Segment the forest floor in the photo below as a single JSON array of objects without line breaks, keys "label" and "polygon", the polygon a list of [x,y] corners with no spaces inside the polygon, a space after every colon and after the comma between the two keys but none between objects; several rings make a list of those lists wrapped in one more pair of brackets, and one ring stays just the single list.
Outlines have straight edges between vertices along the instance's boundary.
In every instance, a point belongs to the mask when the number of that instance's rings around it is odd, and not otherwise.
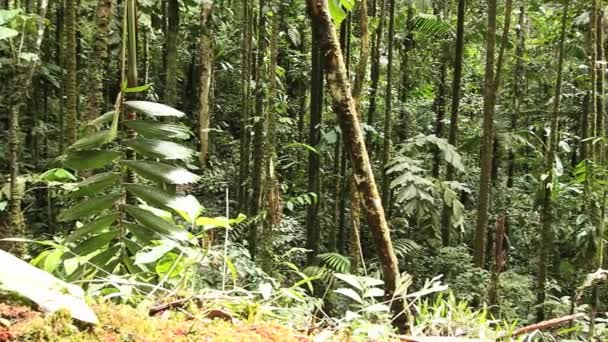
[{"label": "forest floor", "polygon": [[129,306],[104,304],[92,306],[100,321],[97,326],[83,326],[72,320],[68,313],[60,311],[53,314],[45,314],[34,310],[27,306],[0,303],[0,341],[106,341],[110,342],[129,341],[145,342],[182,341],[272,341],[291,342],[312,341],[312,338],[305,334],[271,322],[263,322],[249,323],[241,321],[233,321],[228,317],[211,319],[175,312],[165,311],[154,316],[150,316]]}]

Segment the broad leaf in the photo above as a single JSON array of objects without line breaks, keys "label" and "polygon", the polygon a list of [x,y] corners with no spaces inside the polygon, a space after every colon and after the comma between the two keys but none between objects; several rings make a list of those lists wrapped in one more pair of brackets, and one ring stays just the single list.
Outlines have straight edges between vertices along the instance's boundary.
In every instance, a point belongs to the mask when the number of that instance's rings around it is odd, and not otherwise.
[{"label": "broad leaf", "polygon": [[116,136],[111,130],[104,130],[92,134],[78,140],[67,149],[72,150],[83,150],[96,148],[106,144],[114,140]]},{"label": "broad leaf", "polygon": [[126,145],[144,156],[156,159],[168,160],[172,160],[176,159],[181,160],[190,160],[197,153],[191,149],[176,143],[170,141],[146,139],[133,139],[125,142]]},{"label": "broad leaf", "polygon": [[73,174],[66,170],[61,168],[55,168],[48,170],[39,176],[40,179],[47,182],[66,182],[70,180],[76,180],[76,178]]},{"label": "broad leaf", "polygon": [[0,41],[5,40],[16,36],[20,33],[19,32],[13,29],[5,27],[0,26]]},{"label": "broad leaf", "polygon": [[363,290],[361,289],[363,288],[361,283],[356,276],[349,274],[335,273],[334,276],[339,279],[343,281],[353,287],[359,290]]},{"label": "broad leaf", "polygon": [[58,279],[52,275],[29,264],[6,252],[0,250],[0,283],[0,288],[10,292],[14,292],[34,302],[43,310],[47,312],[54,312],[61,309],[67,309],[73,317],[81,321],[96,324],[98,320],[95,314],[84,300],[84,291],[76,285],[69,284],[63,281]]},{"label": "broad leaf", "polygon": [[137,241],[141,243],[148,244],[155,240],[157,240],[161,237],[157,233],[152,230],[142,226],[138,224],[129,223],[127,222],[123,222],[123,226],[130,232],[131,232]]},{"label": "broad leaf", "polygon": [[340,294],[341,294],[350,298],[361,304],[363,304],[363,301],[360,295],[352,289],[348,288],[340,288],[335,290],[333,291]]},{"label": "broad leaf", "polygon": [[200,178],[200,177],[190,172],[184,168],[156,162],[144,161],[126,161],[124,160],[120,163],[128,167],[144,178],[154,181],[170,184],[185,184],[197,182]]},{"label": "broad leaf", "polygon": [[155,262],[176,247],[176,244],[173,242],[165,242],[160,245],[152,247],[147,247],[139,252],[135,257],[135,265],[141,264],[145,264]]},{"label": "broad leaf", "polygon": [[90,177],[77,184],[78,190],[71,192],[67,196],[71,198],[76,198],[84,196],[89,196],[100,192],[117,183],[120,179],[120,173],[112,172],[108,172],[104,173],[101,173]]},{"label": "broad leaf", "polygon": [[68,243],[77,241],[83,237],[92,234],[96,234],[104,230],[113,224],[119,217],[119,213],[114,212],[100,217],[93,221],[86,224],[80,228],[76,230],[64,240]]},{"label": "broad leaf", "polygon": [[120,231],[118,230],[114,230],[107,232],[96,235],[86,240],[71,250],[74,254],[82,256],[88,255],[100,249],[110,243],[113,239],[119,235]]},{"label": "broad leaf", "polygon": [[185,220],[189,223],[193,223],[199,216],[202,212],[203,208],[199,201],[192,195],[190,195],[183,197],[178,197],[168,205],[174,210]]},{"label": "broad leaf", "polygon": [[62,158],[63,160],[63,165],[75,170],[96,169],[104,167],[114,160],[120,157],[122,153],[108,150],[80,150],[71,152]]},{"label": "broad leaf", "polygon": [[170,204],[177,200],[178,196],[170,194],[156,187],[154,187],[138,184],[127,183],[122,185],[128,192],[144,201],[150,205],[165,209],[171,209]]},{"label": "broad leaf", "polygon": [[88,122],[85,126],[90,126],[98,128],[102,126],[103,124],[107,123],[111,123],[113,118],[114,118],[115,112],[113,111],[109,111],[98,117]]},{"label": "broad leaf", "polygon": [[189,129],[185,125],[168,123],[162,123],[157,121],[141,120],[131,120],[123,122],[125,126],[132,129],[144,137],[150,139],[179,139],[184,140],[189,139],[191,134]]},{"label": "broad leaf", "polygon": [[111,194],[103,196],[97,197],[89,199],[74,206],[62,212],[58,217],[60,221],[68,221],[77,219],[87,217],[100,212],[107,209],[111,208],[116,201],[121,198],[121,194]]},{"label": "broad leaf", "polygon": [[127,213],[136,220],[143,226],[158,233],[159,235],[168,237],[175,240],[185,241],[189,240],[189,236],[188,232],[175,225],[168,222],[167,221],[152,214],[148,211],[132,205],[125,205],[124,207]]},{"label": "broad leaf", "polygon": [[186,115],[184,113],[164,104],[157,103],[144,101],[126,101],[125,106],[142,114],[153,117],[182,117]]}]

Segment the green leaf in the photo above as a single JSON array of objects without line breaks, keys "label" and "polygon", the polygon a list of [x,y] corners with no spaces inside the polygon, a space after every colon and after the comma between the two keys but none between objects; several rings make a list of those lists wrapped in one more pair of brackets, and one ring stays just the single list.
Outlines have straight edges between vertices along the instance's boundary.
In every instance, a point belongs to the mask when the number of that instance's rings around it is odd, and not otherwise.
[{"label": "green leaf", "polygon": [[106,123],[110,123],[114,117],[115,113],[115,111],[109,111],[94,119],[88,122],[85,126],[90,126],[99,128],[100,127],[104,124]]},{"label": "green leaf", "polygon": [[125,106],[142,114],[153,117],[182,117],[186,115],[183,112],[166,105],[158,103],[143,101],[126,101]]},{"label": "green leaf", "polygon": [[119,213],[114,212],[100,217],[95,220],[88,223],[76,230],[65,239],[65,243],[69,243],[77,241],[83,237],[92,234],[96,234],[109,227],[118,219]]},{"label": "green leaf", "polygon": [[105,150],[81,150],[69,152],[63,159],[63,165],[75,170],[96,169],[104,167],[121,156],[120,152]]},{"label": "green leaf", "polygon": [[185,268],[181,260],[181,256],[175,253],[168,253],[159,261],[155,268],[156,273],[157,273],[162,277],[168,275],[169,278],[173,278],[179,276],[183,272]]},{"label": "green leaf", "polygon": [[0,41],[5,40],[16,36],[20,33],[19,32],[10,28],[0,26]]},{"label": "green leaf", "polygon": [[70,150],[83,150],[96,148],[111,142],[115,139],[116,135],[110,130],[104,130],[92,134],[78,140],[67,149]]},{"label": "green leaf", "polygon": [[137,224],[130,223],[126,222],[123,222],[123,225],[128,231],[132,233],[136,240],[140,242],[145,244],[149,244],[153,241],[159,239],[158,234],[152,230]]},{"label": "green leaf", "polygon": [[121,194],[111,194],[107,195],[93,198],[80,203],[64,211],[59,215],[58,219],[61,221],[68,221],[81,218],[87,217],[100,212],[107,209],[111,208],[116,201],[122,197]]},{"label": "green leaf", "polygon": [[93,252],[101,249],[113,240],[121,232],[118,230],[114,230],[107,232],[96,235],[88,239],[74,248],[72,252],[77,255],[84,256],[93,253]]},{"label": "green leaf", "polygon": [[147,247],[138,252],[135,258],[135,265],[141,264],[145,264],[152,263],[156,261],[175,248],[176,244],[173,242],[166,242],[160,245],[152,247]]},{"label": "green leaf", "polygon": [[133,139],[125,142],[126,145],[142,155],[152,158],[166,160],[172,160],[176,159],[183,160],[191,160],[196,153],[196,151],[176,143],[169,141],[145,139]]},{"label": "green leaf", "polygon": [[55,168],[48,170],[39,176],[40,179],[47,182],[66,182],[70,180],[76,180],[76,178],[73,174],[66,170],[61,168]]},{"label": "green leaf", "polygon": [[105,266],[109,263],[112,258],[120,254],[121,248],[120,244],[118,244],[96,255],[89,260],[89,262],[99,267],[101,267]]},{"label": "green leaf", "polygon": [[120,163],[128,167],[144,178],[154,181],[170,184],[185,184],[197,182],[200,178],[200,177],[190,172],[184,168],[156,162],[144,161],[126,161],[124,160]]},{"label": "green leaf", "polygon": [[6,9],[1,9],[0,12],[0,25],[4,25],[10,21],[22,12],[22,10],[20,9],[14,9],[10,10]]},{"label": "green leaf", "polygon": [[89,196],[100,192],[117,183],[120,179],[120,173],[112,172],[108,172],[104,173],[101,173],[90,177],[77,184],[78,190],[71,192],[66,195],[70,198],[76,198],[84,196]]},{"label": "green leaf", "polygon": [[121,91],[124,93],[133,93],[142,92],[148,90],[151,86],[151,84],[146,84],[144,85],[135,87],[125,88]]},{"label": "green leaf", "polygon": [[185,241],[189,240],[189,235],[187,231],[180,228],[155,215],[148,211],[132,205],[125,205],[124,207],[127,213],[136,220],[143,226],[154,231],[160,235],[176,240]]},{"label": "green leaf", "polygon": [[363,304],[363,300],[359,294],[352,289],[348,288],[340,288],[333,291],[336,293],[338,293],[348,297],[352,299],[361,304]]},{"label": "green leaf", "polygon": [[209,217],[201,217],[196,220],[196,224],[199,226],[202,226],[205,230],[219,227],[224,228],[229,228],[229,220],[224,217],[217,217],[213,218]]},{"label": "green leaf", "polygon": [[174,210],[185,220],[189,223],[193,223],[199,216],[202,212],[203,208],[199,201],[192,195],[188,195],[188,196],[176,198],[174,201],[170,202],[168,206]]},{"label": "green leaf", "polygon": [[60,264],[63,256],[65,252],[60,249],[58,249],[51,252],[45,257],[44,261],[43,268],[46,272],[53,273],[57,268]]},{"label": "green leaf", "polygon": [[359,290],[363,290],[360,282],[356,276],[349,274],[335,273],[334,276],[339,279],[343,281],[353,287]]},{"label": "green leaf", "polygon": [[170,204],[176,201],[179,196],[173,195],[166,192],[158,188],[139,184],[128,183],[122,185],[128,192],[144,201],[149,204],[163,209],[171,209]]},{"label": "green leaf", "polygon": [[143,120],[131,120],[123,122],[126,127],[131,128],[139,134],[146,138],[153,139],[179,139],[184,140],[189,139],[191,134],[189,129],[185,125],[168,123],[163,123],[155,121]]},{"label": "green leaf", "polygon": [[346,18],[346,14],[344,10],[342,9],[340,0],[328,0],[329,10],[331,16],[336,26],[340,26],[341,22]]}]

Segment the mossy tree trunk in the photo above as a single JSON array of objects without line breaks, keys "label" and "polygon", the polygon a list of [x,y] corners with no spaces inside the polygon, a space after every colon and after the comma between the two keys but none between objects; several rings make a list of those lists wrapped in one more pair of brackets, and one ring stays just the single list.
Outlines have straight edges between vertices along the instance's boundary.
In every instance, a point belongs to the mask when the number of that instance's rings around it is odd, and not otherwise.
[{"label": "mossy tree trunk", "polygon": [[78,101],[77,74],[77,48],[76,44],[77,18],[77,0],[66,0],[64,12],[65,20],[64,30],[65,40],[64,60],[66,72],[65,83],[65,94],[66,98],[65,103],[65,141],[69,146],[77,140]]},{"label": "mossy tree trunk", "polygon": [[[166,70],[164,102],[168,105],[174,107],[176,106],[177,96],[177,84],[178,62],[178,55],[179,23],[180,21],[179,0],[167,0],[167,20],[166,45]],[[205,6],[204,4],[200,6]]]},{"label": "mossy tree trunk", "polygon": [[210,92],[214,58],[213,41],[212,22],[211,18],[213,6],[213,0],[206,0],[201,3],[200,22],[201,33],[199,49],[200,49],[200,61],[201,65],[200,80],[199,107],[199,137],[200,143],[199,158],[201,165],[205,166],[208,160],[209,140],[210,116],[210,96],[213,96]]},{"label": "mossy tree trunk", "polygon": [[307,5],[312,20],[316,22],[313,33],[320,44],[330,93],[334,111],[338,117],[340,125],[351,161],[355,181],[357,189],[360,193],[368,224],[371,231],[379,258],[384,278],[386,298],[392,299],[390,304],[395,317],[394,323],[401,328],[405,327],[406,318],[404,298],[396,292],[400,283],[400,275],[397,259],[393,249],[390,232],[375,180],[356,108],[356,104],[352,95],[346,69],[333,23],[329,13],[327,1],[320,1],[308,0]]}]

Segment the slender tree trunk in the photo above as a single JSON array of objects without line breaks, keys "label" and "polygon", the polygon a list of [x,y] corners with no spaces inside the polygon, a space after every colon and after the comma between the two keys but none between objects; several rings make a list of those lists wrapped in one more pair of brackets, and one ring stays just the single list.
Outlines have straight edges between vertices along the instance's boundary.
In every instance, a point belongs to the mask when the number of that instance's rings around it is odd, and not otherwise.
[{"label": "slender tree trunk", "polygon": [[166,72],[165,87],[164,102],[170,106],[175,107],[177,103],[177,83],[178,61],[178,51],[177,53],[178,44],[180,15],[179,10],[179,0],[167,0],[167,20],[166,45]]},{"label": "slender tree trunk", "polygon": [[[266,76],[263,68],[267,50],[266,33],[266,0],[259,0],[257,48],[257,55],[255,101],[255,108],[256,116],[254,120],[253,160],[253,164],[251,176],[252,180],[252,196],[249,211],[251,217],[259,214],[263,192],[264,171],[264,147],[266,142],[265,127],[265,102],[267,100],[264,87]],[[255,223],[249,227],[249,246],[252,257],[254,257],[257,250],[258,234],[258,225]]]},{"label": "slender tree trunk", "polygon": [[276,137],[277,105],[275,101],[277,84],[276,79],[277,77],[276,72],[278,60],[278,46],[279,24],[282,20],[282,15],[283,11],[279,8],[280,4],[280,0],[271,0],[272,9],[272,14],[270,45],[270,58],[268,90],[267,115],[267,139],[264,166],[266,170],[265,174],[266,178],[265,199],[266,215],[261,236],[259,255],[261,267],[265,272],[270,273],[273,268],[273,255],[274,227],[280,223],[281,207],[280,189],[275,169],[276,159],[276,145],[277,141]]},{"label": "slender tree trunk", "polygon": [[250,88],[251,73],[252,23],[250,9],[250,0],[242,0],[243,14],[243,27],[242,58],[241,85],[242,89],[241,112],[241,119],[239,171],[238,206],[237,210],[240,212],[249,212],[247,207],[249,202],[248,189],[248,176],[250,156],[250,133],[251,133],[249,120],[250,110]]},{"label": "slender tree trunk", "polygon": [[[12,78],[14,79],[9,84],[13,89],[9,105],[9,135],[8,139],[9,151],[8,159],[9,163],[9,172],[10,180],[9,187],[10,197],[8,205],[9,223],[10,228],[9,233],[12,237],[24,237],[26,231],[26,227],[21,206],[22,198],[24,189],[22,184],[19,180],[19,155],[21,147],[19,122],[21,109],[26,105],[26,97],[31,88],[34,71],[38,66],[36,63],[28,65],[22,65],[20,60],[14,60],[15,68]],[[37,24],[37,33],[35,42],[30,52],[36,55],[39,55],[46,27],[45,22],[46,14],[48,7],[48,0],[41,0],[39,7],[39,16],[40,20]],[[11,247],[12,252],[19,256],[24,256],[26,252],[25,244],[17,243]]]},{"label": "slender tree trunk", "polygon": [[199,107],[199,135],[200,145],[199,158],[201,165],[206,166],[208,160],[209,138],[210,116],[210,91],[214,57],[212,23],[211,19],[213,4],[213,0],[206,0],[201,3],[200,23],[201,27],[200,48],[201,67],[200,80]]},{"label": "slender tree trunk", "polygon": [[[381,48],[385,18],[386,6],[387,0],[376,0],[380,2],[381,7],[378,18],[378,26],[375,32],[372,49],[371,72],[371,80],[368,113],[367,121],[368,125],[373,126],[375,120],[377,95],[380,77],[380,66]],[[368,147],[371,155],[373,150],[369,136],[367,142]]]},{"label": "slender tree trunk", "polygon": [[[452,88],[451,110],[450,123],[448,138],[448,142],[457,148],[458,142],[459,109],[460,103],[464,48],[464,26],[466,11],[466,0],[458,0],[456,43],[454,61],[454,66]],[[442,244],[447,247],[450,243],[450,236],[451,226],[449,208],[444,206],[442,217]],[[446,166],[446,181],[451,181],[455,180],[455,169],[449,162]]]},{"label": "slender tree trunk", "polygon": [[387,78],[385,100],[384,131],[382,158],[382,175],[381,192],[383,205],[386,209],[386,213],[390,214],[390,199],[391,191],[390,186],[391,178],[387,171],[387,166],[389,162],[391,149],[392,127],[392,96],[393,60],[393,44],[395,32],[394,24],[395,18],[395,0],[389,0],[389,19],[387,43],[388,55],[388,60],[386,78]]},{"label": "slender tree trunk", "polygon": [[77,86],[77,55],[76,42],[77,20],[77,0],[65,0],[65,23],[64,27],[65,39],[65,46],[64,55],[66,74],[65,84],[66,108],[65,119],[66,123],[65,128],[65,141],[69,146],[77,140],[77,117],[78,98],[79,96]]},{"label": "slender tree trunk", "polygon": [[498,305],[498,300],[499,278],[504,265],[504,256],[503,244],[505,233],[506,215],[500,214],[496,221],[496,227],[493,252],[493,259],[492,263],[490,284],[488,288],[488,304],[495,317],[499,317],[500,311]]},{"label": "slender tree trunk", "polygon": [[480,161],[480,177],[478,198],[477,219],[474,246],[474,262],[477,267],[484,267],[485,263],[486,235],[489,218],[490,197],[491,187],[491,176],[493,145],[494,121],[495,92],[494,75],[496,22],[497,6],[496,0],[488,0],[488,26],[486,34],[486,54],[483,115],[483,132]]},{"label": "slender tree trunk", "polygon": [[[311,146],[316,146],[320,143],[321,132],[320,127],[322,120],[324,87],[323,58],[320,44],[319,37],[313,33],[311,49],[311,88],[309,134],[309,140],[308,144]],[[320,221],[318,215],[321,198],[320,189],[321,185],[320,178],[320,157],[317,153],[309,152],[308,171],[308,179],[307,192],[316,194],[316,200],[307,207],[306,220],[307,241],[306,248],[312,251],[308,256],[308,264],[312,263],[319,250],[320,230]],[[318,19],[313,17],[312,20],[312,26],[313,32],[317,31],[321,24]]]},{"label": "slender tree trunk", "polygon": [[547,267],[553,247],[553,234],[552,230],[553,216],[553,207],[550,184],[553,182],[553,167],[559,136],[559,123],[561,99],[562,78],[562,74],[564,58],[564,50],[568,12],[569,0],[564,0],[564,4],[560,37],[557,71],[555,86],[555,93],[553,102],[553,106],[549,120],[550,124],[550,128],[546,144],[547,148],[545,154],[543,172],[547,177],[541,184],[541,189],[540,234],[541,245],[539,249],[539,256],[537,285],[536,289],[537,293],[537,307],[536,318],[539,322],[545,320],[545,292],[547,276]]},{"label": "slender tree trunk", "polygon": [[106,61],[108,57],[108,36],[110,32],[110,21],[112,16],[113,6],[113,0],[98,0],[96,11],[96,27],[95,36],[93,44],[93,48],[89,57],[89,67],[91,69],[91,76],[87,94],[85,120],[90,121],[100,115],[103,110],[103,84]]},{"label": "slender tree trunk", "polygon": [[360,193],[368,222],[375,243],[384,277],[386,298],[394,299],[391,303],[391,308],[396,318],[393,322],[401,329],[405,328],[406,317],[404,300],[401,294],[395,293],[400,283],[400,275],[397,259],[393,249],[390,233],[374,177],[368,153],[365,144],[361,127],[356,109],[356,104],[351,92],[350,86],[346,73],[346,69],[335,31],[334,25],[330,16],[326,1],[317,1],[309,0],[307,4],[311,17],[316,23],[314,33],[322,48],[329,89],[333,102],[333,109],[339,119],[341,129],[347,144],[357,188]]},{"label": "slender tree trunk", "polygon": [[[521,102],[523,98],[523,83],[525,79],[524,53],[525,47],[525,31],[524,27],[525,23],[525,6],[521,6],[520,8],[517,31],[517,42],[514,73],[514,86],[513,111],[510,116],[510,129],[513,134],[517,128],[517,121],[521,106]],[[512,148],[510,148],[508,158],[507,185],[508,188],[512,188],[515,174],[515,154]]]},{"label": "slender tree trunk", "polygon": [[[447,58],[441,57],[440,77],[437,86],[437,93],[435,101],[436,120],[435,121],[435,136],[441,138],[443,134],[444,126],[445,113],[447,68]],[[440,159],[441,152],[439,148],[435,147],[433,154],[433,165],[431,173],[432,177],[438,178],[440,173],[441,157]]]}]

